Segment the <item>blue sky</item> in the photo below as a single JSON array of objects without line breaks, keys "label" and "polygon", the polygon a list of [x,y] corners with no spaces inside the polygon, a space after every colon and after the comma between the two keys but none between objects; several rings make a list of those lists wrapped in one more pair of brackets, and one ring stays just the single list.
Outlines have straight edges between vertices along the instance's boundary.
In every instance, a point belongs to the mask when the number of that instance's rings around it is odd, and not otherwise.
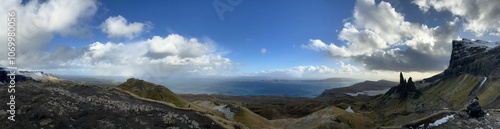
[{"label": "blue sky", "polygon": [[[234,61],[240,63],[242,72],[250,72],[261,70],[288,68],[303,65],[321,65],[326,64],[337,65],[323,56],[317,56],[317,52],[302,49],[299,47],[303,44],[308,43],[310,38],[316,38],[325,39],[329,41],[335,41],[336,30],[342,29],[342,20],[348,18],[355,1],[345,1],[342,3],[329,3],[326,1],[298,1],[294,2],[280,1],[244,1],[239,5],[233,7],[234,11],[228,11],[223,14],[224,20],[220,19],[213,5],[213,1],[186,1],[178,0],[176,1],[155,1],[142,3],[132,2],[102,1],[102,5],[108,10],[103,10],[106,15],[99,21],[103,21],[109,16],[121,15],[130,21],[147,22],[153,23],[154,28],[148,32],[144,33],[141,37],[148,38],[155,35],[165,36],[172,33],[195,38],[207,37],[215,41],[222,51],[227,51],[231,53],[225,56],[230,58]],[[107,41],[105,34],[97,30],[93,33],[101,34],[100,38],[96,36],[95,41]],[[270,53],[266,54],[261,54],[261,48],[265,48]],[[338,13],[327,13],[329,12],[340,12]],[[146,3],[156,3],[153,5]]]},{"label": "blue sky", "polygon": [[[118,76],[139,77],[151,75],[165,77],[182,77],[261,76],[305,79],[309,78],[350,77],[374,80],[383,79],[396,80],[399,72],[404,72],[421,79],[443,71],[447,66],[451,49],[451,40],[465,38],[498,41],[500,34],[500,17],[478,17],[475,11],[486,16],[497,14],[499,1],[450,1],[416,0],[411,1],[347,0],[338,1],[320,0],[298,0],[294,1],[276,0],[232,0],[237,3],[225,0],[162,0],[140,1],[81,1],[77,0],[70,2],[61,0],[31,1],[8,0],[0,2],[5,6],[0,12],[4,15],[13,10],[18,13],[19,33],[36,38],[26,38],[19,35],[18,67],[27,67],[64,75]],[[217,13],[218,8],[223,10],[228,9],[223,13]],[[1,60],[2,66],[7,62]]]}]

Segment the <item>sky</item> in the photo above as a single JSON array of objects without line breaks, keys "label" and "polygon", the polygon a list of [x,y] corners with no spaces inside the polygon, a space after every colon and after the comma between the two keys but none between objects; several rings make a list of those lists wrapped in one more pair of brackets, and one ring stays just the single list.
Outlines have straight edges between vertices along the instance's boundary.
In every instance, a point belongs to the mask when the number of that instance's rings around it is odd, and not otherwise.
[{"label": "sky", "polygon": [[[451,41],[463,38],[500,41],[500,1],[496,0],[371,0],[296,0],[292,1],[280,0],[164,0],[135,1],[87,0],[42,0],[38,1],[4,0],[0,2],[0,16],[6,19],[11,11],[16,12],[16,67],[41,70],[58,75],[114,76],[143,78],[149,76],[160,78],[233,77],[259,77],[305,79],[318,79],[342,77],[376,80],[382,79],[397,80],[400,72],[419,80],[439,73],[447,68],[451,52]],[[7,39],[7,21],[0,20],[0,39]],[[7,54],[0,54],[0,64],[8,66]],[[7,46],[7,40],[1,40],[0,44]],[[0,53],[7,53],[7,49],[0,49]]]}]

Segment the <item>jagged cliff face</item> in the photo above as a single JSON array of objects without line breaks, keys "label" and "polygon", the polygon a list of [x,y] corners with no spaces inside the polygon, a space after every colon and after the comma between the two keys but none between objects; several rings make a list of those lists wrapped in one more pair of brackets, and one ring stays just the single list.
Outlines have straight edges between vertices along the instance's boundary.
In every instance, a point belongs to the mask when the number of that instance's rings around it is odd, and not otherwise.
[{"label": "jagged cliff face", "polygon": [[456,40],[452,41],[452,52],[450,61],[449,66],[444,72],[444,78],[455,77],[464,74],[470,74],[478,76],[484,76],[494,78],[500,78],[500,46],[499,48],[500,42],[491,42],[476,40],[463,39],[461,40]]}]

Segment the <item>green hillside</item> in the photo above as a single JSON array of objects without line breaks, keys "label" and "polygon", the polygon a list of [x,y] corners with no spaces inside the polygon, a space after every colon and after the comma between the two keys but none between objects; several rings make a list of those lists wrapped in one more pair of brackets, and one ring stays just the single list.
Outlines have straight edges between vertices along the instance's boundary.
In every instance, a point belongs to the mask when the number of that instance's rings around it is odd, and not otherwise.
[{"label": "green hillside", "polygon": [[180,107],[187,107],[188,105],[188,101],[187,101],[175,94],[167,88],[163,86],[141,80],[140,79],[130,78],[125,82],[117,86],[119,88],[123,90],[127,91],[144,98],[161,101],[174,104],[175,106]]}]

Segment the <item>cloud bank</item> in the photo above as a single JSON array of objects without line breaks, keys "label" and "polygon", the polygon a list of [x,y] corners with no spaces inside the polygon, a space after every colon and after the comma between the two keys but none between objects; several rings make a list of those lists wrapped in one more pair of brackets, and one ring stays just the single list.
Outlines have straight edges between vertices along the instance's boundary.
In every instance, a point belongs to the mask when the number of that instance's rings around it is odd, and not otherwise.
[{"label": "cloud bank", "polygon": [[[36,1],[30,1],[23,4],[21,0],[4,0],[0,6],[0,17],[7,18],[7,15],[11,10],[16,12],[17,27],[16,46],[16,62],[18,67],[26,67],[33,66],[33,64],[41,64],[37,66],[45,66],[41,63],[51,59],[51,55],[45,52],[48,46],[55,34],[64,35],[62,36],[71,35],[85,37],[91,35],[88,28],[87,23],[95,13],[97,10],[97,5],[95,0],[73,0],[69,1],[65,0],[52,0],[44,2]],[[7,30],[7,20],[0,20],[0,30]],[[0,31],[0,39],[7,39],[7,31]],[[60,48],[56,48],[55,53],[66,51]],[[0,54],[1,59],[7,59],[7,54]],[[0,60],[0,64],[6,65],[8,60]],[[0,40],[0,44],[7,44],[7,40]],[[0,49],[0,53],[7,53],[7,49]]]},{"label": "cloud bank", "polygon": [[346,77],[350,74],[363,74],[361,70],[357,67],[350,64],[347,64],[341,61],[340,62],[340,67],[336,68],[332,68],[327,66],[322,65],[318,66],[310,66],[312,65],[304,66],[298,66],[293,68],[285,69],[281,69],[267,70],[256,72],[255,75],[262,76],[274,77],[293,78],[309,78],[313,79],[324,78],[328,78],[335,77],[335,75],[337,75],[341,74]]},{"label": "cloud bank", "polygon": [[448,65],[449,53],[451,53],[451,40],[458,38],[457,33],[458,32],[456,24],[458,20],[450,21],[446,26],[429,27],[423,24],[406,21],[403,14],[396,12],[394,8],[388,3],[383,1],[377,4],[372,0],[357,0],[353,13],[352,19],[344,23],[344,27],[338,35],[339,40],[344,41],[346,45],[337,45],[333,43],[325,43],[319,39],[311,39],[309,43],[301,46],[305,48],[320,51],[327,51],[331,57],[344,58],[350,58],[360,63],[369,70],[407,71],[416,71],[420,72],[437,71],[443,70]]},{"label": "cloud bank", "polygon": [[223,74],[232,71],[232,61],[229,59],[214,53],[216,51],[212,44],[199,42],[196,38],[188,38],[175,34],[171,34],[165,37],[155,36],[147,40],[130,43],[116,43],[110,42],[104,43],[96,42],[83,49],[82,57],[78,57],[73,60],[81,63],[93,70],[96,75],[105,76],[152,77],[162,78],[162,77],[185,76],[196,76],[213,75],[224,76]]},{"label": "cloud bank", "polygon": [[[299,66],[291,68],[285,69],[279,69],[259,71],[253,74],[255,76],[261,76],[273,78],[299,79],[315,79],[338,78],[356,78],[366,80],[372,80],[374,81],[382,79],[387,79],[393,81],[398,81],[399,78],[395,78],[399,73],[399,72],[379,70],[368,70],[361,66],[356,66],[342,61],[338,61],[338,66],[332,67],[321,65],[314,66],[312,65]],[[423,79],[436,74],[435,72],[406,72],[405,75],[410,76],[414,79],[418,80],[419,79]]]},{"label": "cloud bank", "polygon": [[465,31],[469,31],[474,33],[479,37],[485,34],[496,36],[500,36],[500,5],[500,1],[496,0],[414,0],[413,3],[417,5],[422,11],[427,12],[431,9],[435,9],[436,11],[441,12],[447,11],[451,13],[456,16],[466,19],[462,26]]}]

